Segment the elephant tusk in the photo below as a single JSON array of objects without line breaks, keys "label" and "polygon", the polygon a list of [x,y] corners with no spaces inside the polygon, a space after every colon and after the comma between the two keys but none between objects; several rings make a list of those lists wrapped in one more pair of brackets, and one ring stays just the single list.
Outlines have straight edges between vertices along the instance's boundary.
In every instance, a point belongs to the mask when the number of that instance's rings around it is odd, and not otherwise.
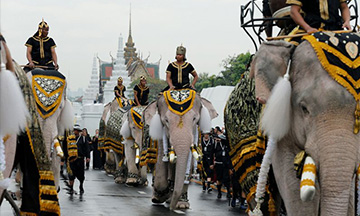
[{"label": "elephant tusk", "polygon": [[315,188],[316,168],[314,160],[309,156],[307,156],[305,160],[305,161],[302,173],[300,187],[300,197],[302,201],[309,201],[313,200],[315,193],[316,189]]},{"label": "elephant tusk", "polygon": [[194,149],[194,145],[191,146],[191,151],[193,156],[195,160],[198,160],[199,159],[199,155],[195,148]]},{"label": "elephant tusk", "polygon": [[57,156],[62,157],[60,158],[64,157],[64,154],[60,145],[59,141],[56,139],[54,141],[54,146],[56,150],[57,154]]},{"label": "elephant tusk", "polygon": [[176,158],[175,153],[173,147],[171,147],[169,154],[169,159],[170,163],[175,163],[176,161],[175,162]]},{"label": "elephant tusk", "polygon": [[136,154],[135,163],[138,164],[140,160],[140,153],[138,152],[140,152],[138,147],[137,149],[136,147]]}]

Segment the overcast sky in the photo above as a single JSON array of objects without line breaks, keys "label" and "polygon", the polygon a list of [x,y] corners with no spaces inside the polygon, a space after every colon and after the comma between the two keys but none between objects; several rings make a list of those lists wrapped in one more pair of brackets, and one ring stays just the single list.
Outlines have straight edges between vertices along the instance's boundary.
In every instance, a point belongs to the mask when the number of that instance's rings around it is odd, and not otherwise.
[{"label": "overcast sky", "polygon": [[145,57],[150,53],[149,62],[157,62],[161,55],[160,76],[164,80],[166,67],[169,61],[174,61],[176,47],[182,43],[187,49],[187,58],[194,66],[198,73],[205,72],[211,74],[217,74],[222,70],[221,63],[223,59],[246,51],[254,52],[254,48],[250,40],[239,26],[239,6],[248,0],[184,0],[180,1],[166,0],[64,0],[1,0],[1,31],[6,39],[13,58],[20,64],[26,64],[26,49],[24,45],[27,39],[34,34],[40,21],[43,17],[50,27],[49,36],[53,38],[57,45],[57,52],[60,69],[68,78],[71,89],[84,88],[88,86],[92,69],[93,58],[96,53],[104,60],[110,61],[109,51],[116,57],[119,35],[122,34],[126,42],[129,32],[129,11],[131,2],[132,14],[132,34],[135,46]]}]

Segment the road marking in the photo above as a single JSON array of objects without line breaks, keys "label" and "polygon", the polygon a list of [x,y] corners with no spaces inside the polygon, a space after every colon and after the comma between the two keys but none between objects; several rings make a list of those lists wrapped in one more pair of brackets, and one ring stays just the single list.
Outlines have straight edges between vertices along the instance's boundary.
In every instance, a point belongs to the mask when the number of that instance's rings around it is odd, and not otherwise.
[{"label": "road marking", "polygon": [[142,191],[138,191],[139,194],[146,195],[146,192]]},{"label": "road marking", "polygon": [[184,214],[186,213],[180,210],[174,210],[175,213],[180,214]]}]

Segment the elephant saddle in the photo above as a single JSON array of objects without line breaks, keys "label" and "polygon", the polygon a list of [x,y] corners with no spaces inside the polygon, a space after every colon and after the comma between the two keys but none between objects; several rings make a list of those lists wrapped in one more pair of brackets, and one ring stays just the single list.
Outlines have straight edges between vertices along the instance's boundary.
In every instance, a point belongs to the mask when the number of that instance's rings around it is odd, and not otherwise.
[{"label": "elephant saddle", "polygon": [[322,66],[334,80],[344,87],[352,94],[356,101],[360,101],[360,46],[360,33],[345,33],[323,32],[317,32],[312,35],[304,36],[303,39],[308,41],[311,45],[315,51],[320,62]]},{"label": "elephant saddle", "polygon": [[144,110],[145,110],[146,106],[135,106],[137,107],[132,107],[130,111],[131,117],[136,126],[140,129],[143,129],[142,115]]},{"label": "elephant saddle", "polygon": [[164,97],[169,109],[170,110],[174,113],[182,116],[190,110],[192,109],[196,93],[194,90],[190,89],[181,89],[179,90],[169,90],[164,92]]},{"label": "elephant saddle", "polygon": [[38,112],[42,118],[46,119],[50,116],[57,110],[61,103],[65,87],[65,77],[60,72],[53,70],[31,70],[32,76],[32,88],[36,103]]},{"label": "elephant saddle", "polygon": [[118,103],[120,108],[125,108],[123,107],[129,106],[133,104],[133,100],[124,98],[122,97],[115,97],[115,99]]}]

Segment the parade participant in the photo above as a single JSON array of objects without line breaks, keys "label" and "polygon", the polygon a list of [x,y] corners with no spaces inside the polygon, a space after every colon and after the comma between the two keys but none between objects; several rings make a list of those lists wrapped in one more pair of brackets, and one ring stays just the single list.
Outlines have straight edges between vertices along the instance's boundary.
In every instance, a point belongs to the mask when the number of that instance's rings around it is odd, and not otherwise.
[{"label": "parade participant", "polygon": [[214,155],[215,157],[214,164],[217,180],[217,185],[218,193],[217,198],[221,199],[222,195],[221,189],[223,182],[228,192],[227,194],[227,198],[231,198],[229,180],[230,182],[229,174],[231,174],[231,170],[232,168],[230,159],[229,154],[229,148],[227,144],[226,146],[226,136],[222,134],[220,135],[214,135],[215,144],[214,145]]},{"label": "parade participant", "polygon": [[135,86],[133,90],[134,90],[134,94],[135,104],[137,106],[141,105],[142,106],[148,105],[148,99],[150,91],[148,86],[146,86],[146,77],[142,75],[141,77],[140,75],[140,80],[139,84]]},{"label": "parade participant", "polygon": [[120,77],[119,76],[117,86],[114,87],[114,89],[115,97],[120,98],[126,98],[124,92],[125,94],[126,88],[123,84],[123,79],[124,78]]},{"label": "parade participant", "polygon": [[[181,46],[177,47],[176,51],[176,55],[175,57],[176,61],[169,64],[166,71],[166,80],[168,84],[168,87],[163,90],[168,90],[168,89],[172,90],[175,89],[190,88],[195,89],[195,85],[198,79],[198,76],[193,66],[188,62],[186,62],[186,48],[181,45]],[[189,74],[191,74],[194,78],[191,84],[190,83]]]},{"label": "parade participant", "polygon": [[43,66],[47,67],[51,69],[58,69],[59,67],[57,63],[57,56],[55,51],[56,45],[53,39],[48,36],[49,29],[49,25],[43,20],[38,27],[38,31],[31,37],[27,41],[25,45],[27,48],[26,56],[29,62],[27,68],[26,66],[24,70],[29,71],[37,66]]},{"label": "parade participant", "polygon": [[95,137],[94,135],[92,139],[93,159],[93,169],[97,169],[99,170],[103,168],[102,159],[103,150],[99,150],[98,147],[98,139],[99,131],[100,130],[96,129],[95,133]]},{"label": "parade participant", "polygon": [[83,128],[82,131],[82,136],[85,137],[86,142],[88,143],[89,149],[89,161],[86,161],[86,170],[89,170],[90,163],[90,159],[91,151],[93,150],[92,145],[92,140],[89,134],[88,135],[88,131],[87,128]]},{"label": "parade participant", "polygon": [[72,174],[70,175],[69,173],[69,185],[70,189],[69,193],[72,194],[74,193],[73,187],[75,178],[77,178],[80,182],[80,187],[79,185],[80,193],[81,194],[85,193],[84,192],[83,184],[85,179],[84,164],[84,160],[86,157],[86,162],[90,161],[89,145],[87,141],[84,136],[83,136],[79,133],[82,131],[79,125],[75,125],[74,128],[74,133],[76,141],[77,149],[77,159],[69,163]]},{"label": "parade participant", "polygon": [[204,174],[203,185],[203,191],[208,191],[209,194],[212,190],[211,185],[211,181],[213,176],[213,172],[214,166],[213,167],[214,155],[214,139],[210,136],[210,132],[206,130],[201,138],[201,143],[203,156],[202,160],[203,164],[203,170]]},{"label": "parade participant", "polygon": [[[291,10],[290,15],[293,20],[299,25],[308,33],[316,32],[320,29],[329,30],[340,30],[345,28],[349,30],[351,29],[350,22],[350,12],[346,0],[328,0],[325,5],[322,0],[318,1],[292,0],[287,0],[286,4],[291,5]],[[300,15],[300,10],[303,10],[305,14],[304,18]],[[341,11],[341,18],[338,13],[338,12],[339,8]],[[344,22],[342,24],[342,18]]]}]

